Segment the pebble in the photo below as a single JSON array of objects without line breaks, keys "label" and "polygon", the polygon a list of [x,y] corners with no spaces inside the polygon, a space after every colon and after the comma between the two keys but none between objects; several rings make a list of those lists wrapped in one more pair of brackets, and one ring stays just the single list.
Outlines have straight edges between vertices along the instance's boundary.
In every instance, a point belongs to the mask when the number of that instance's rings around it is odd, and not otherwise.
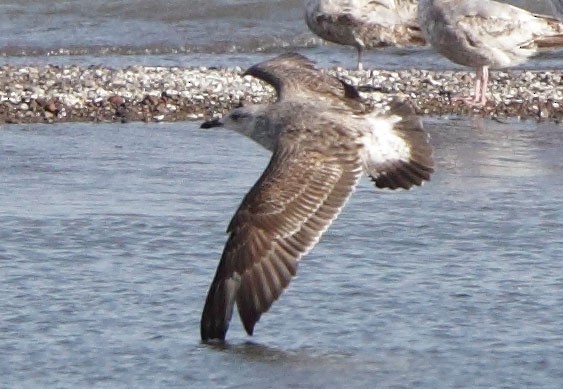
[{"label": "pebble", "polygon": [[[225,69],[200,67],[196,68],[131,66],[124,68],[112,68],[100,66],[45,66],[41,67],[0,65],[0,122],[8,123],[102,121],[116,122],[135,121],[169,121],[192,120],[221,116],[242,101],[249,103],[268,103],[274,101],[275,95],[271,87],[252,77],[241,77],[242,71],[239,66]],[[456,95],[469,96],[472,91],[473,79],[470,71],[434,71],[411,69],[389,71],[378,69],[361,71],[333,68],[326,71],[358,87],[369,106],[375,109],[384,109],[392,98],[398,95],[412,102],[419,115],[477,115],[498,119],[511,117],[525,119],[563,121],[563,82],[559,71],[492,71],[491,78],[490,100],[485,107],[470,108],[451,99]]]}]

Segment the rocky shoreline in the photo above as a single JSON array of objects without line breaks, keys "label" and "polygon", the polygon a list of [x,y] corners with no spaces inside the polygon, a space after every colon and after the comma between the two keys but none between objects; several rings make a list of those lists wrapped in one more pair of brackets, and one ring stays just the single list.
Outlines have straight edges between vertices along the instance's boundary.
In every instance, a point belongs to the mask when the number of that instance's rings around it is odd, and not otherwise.
[{"label": "rocky shoreline", "polygon": [[[144,121],[149,122],[198,120],[223,114],[241,101],[256,103],[274,101],[273,90],[260,81],[249,77],[241,78],[242,69],[159,67],[136,66],[121,68],[71,66],[61,67],[53,66],[33,67],[4,65],[0,67],[0,123],[112,122]],[[337,68],[326,71],[360,87],[363,95],[373,107],[384,106],[396,95],[413,102],[418,114],[438,116],[447,115],[476,115],[498,119],[509,118],[563,121],[563,79],[561,71],[492,71],[490,92],[494,100],[480,108],[470,108],[458,101],[452,101],[451,96],[468,96],[471,92],[473,74],[469,71],[444,71],[440,72],[416,69],[396,71],[376,70],[354,71]]]}]

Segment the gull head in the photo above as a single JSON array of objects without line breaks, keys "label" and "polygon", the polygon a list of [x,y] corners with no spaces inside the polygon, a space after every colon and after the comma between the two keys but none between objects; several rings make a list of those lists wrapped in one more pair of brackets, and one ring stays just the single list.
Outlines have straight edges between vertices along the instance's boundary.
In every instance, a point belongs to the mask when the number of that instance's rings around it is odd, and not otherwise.
[{"label": "gull head", "polygon": [[258,112],[261,107],[260,105],[250,105],[248,106],[242,106],[234,109],[227,114],[220,118],[214,118],[201,124],[200,128],[206,129],[216,127],[222,127],[241,133],[243,128],[253,127]]},{"label": "gull head", "polygon": [[254,105],[241,106],[232,110],[227,114],[220,118],[212,119],[201,124],[200,128],[207,129],[217,127],[223,127],[230,130],[235,131],[250,138],[264,147],[271,150],[277,138],[277,132],[270,128],[267,110],[268,105],[262,105],[258,104]]}]

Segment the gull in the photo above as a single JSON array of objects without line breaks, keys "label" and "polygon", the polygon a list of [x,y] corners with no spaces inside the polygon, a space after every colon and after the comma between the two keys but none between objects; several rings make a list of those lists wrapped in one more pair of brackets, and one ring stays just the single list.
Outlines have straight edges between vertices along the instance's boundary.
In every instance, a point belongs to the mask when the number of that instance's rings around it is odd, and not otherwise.
[{"label": "gull", "polygon": [[476,68],[476,78],[474,96],[465,100],[469,105],[479,104],[484,105],[487,101],[486,94],[490,68],[504,68],[521,64],[541,48],[555,47],[563,44],[563,25],[553,17],[534,14],[511,5],[489,0],[420,0],[418,11],[419,24],[427,40],[439,53],[457,64]]},{"label": "gull", "polygon": [[554,14],[554,16],[558,18],[560,21],[563,20],[563,0],[550,0]]},{"label": "gull", "polygon": [[364,49],[394,46],[418,46],[426,44],[417,22],[417,0],[305,0],[305,20],[310,30],[323,39],[338,44],[353,46],[357,49],[357,69],[362,71],[362,53]]},{"label": "gull", "polygon": [[433,170],[432,147],[419,119],[407,103],[394,102],[386,114],[366,113],[358,93],[354,87],[316,69],[308,59],[298,54],[288,53],[253,66],[244,73],[259,78],[273,86],[277,94],[277,101],[272,104],[241,106],[221,118],[203,122],[202,128],[223,127],[239,132],[272,152],[270,162],[258,180],[245,196],[227,227],[228,238],[207,296],[201,319],[201,340],[225,339],[235,304],[246,332],[252,336],[255,324],[281,294],[297,271],[298,261],[312,249],[341,210],[365,171],[378,188],[408,189],[429,179]]}]

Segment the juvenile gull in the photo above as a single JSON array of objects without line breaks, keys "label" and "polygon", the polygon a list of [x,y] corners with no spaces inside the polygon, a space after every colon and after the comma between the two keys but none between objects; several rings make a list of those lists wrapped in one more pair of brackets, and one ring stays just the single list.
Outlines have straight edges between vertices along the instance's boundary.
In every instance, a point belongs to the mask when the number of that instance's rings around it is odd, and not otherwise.
[{"label": "juvenile gull", "polygon": [[394,46],[403,46],[424,45],[425,41],[417,23],[417,0],[305,0],[305,16],[306,22],[311,31],[320,37],[331,42],[344,45],[354,46],[357,51],[357,69],[362,70],[362,53],[364,49]]},{"label": "juvenile gull", "polygon": [[554,14],[554,16],[558,18],[559,20],[563,20],[563,0],[550,0]]},{"label": "juvenile gull", "polygon": [[278,97],[274,104],[238,107],[223,117],[203,123],[202,128],[222,126],[232,129],[252,139],[273,153],[267,168],[246,195],[228,226],[229,236],[207,296],[201,320],[201,340],[225,339],[235,302],[246,332],[251,335],[259,318],[281,294],[296,273],[298,260],[309,252],[339,213],[356,186],[363,172],[369,175],[378,188],[408,189],[429,179],[433,171],[432,150],[420,121],[405,103],[395,103],[386,115],[364,113],[359,96],[353,87],[319,71],[305,58],[296,54],[285,54],[252,67],[245,73],[262,79],[274,86]]},{"label": "juvenile gull", "polygon": [[470,104],[486,104],[486,96],[489,68],[503,68],[517,65],[525,62],[527,58],[537,53],[538,49],[563,45],[563,25],[551,16],[537,15],[511,5],[489,0],[420,0],[418,12],[419,24],[427,39],[438,52],[455,63],[476,68],[477,74],[473,98],[465,99]]}]

